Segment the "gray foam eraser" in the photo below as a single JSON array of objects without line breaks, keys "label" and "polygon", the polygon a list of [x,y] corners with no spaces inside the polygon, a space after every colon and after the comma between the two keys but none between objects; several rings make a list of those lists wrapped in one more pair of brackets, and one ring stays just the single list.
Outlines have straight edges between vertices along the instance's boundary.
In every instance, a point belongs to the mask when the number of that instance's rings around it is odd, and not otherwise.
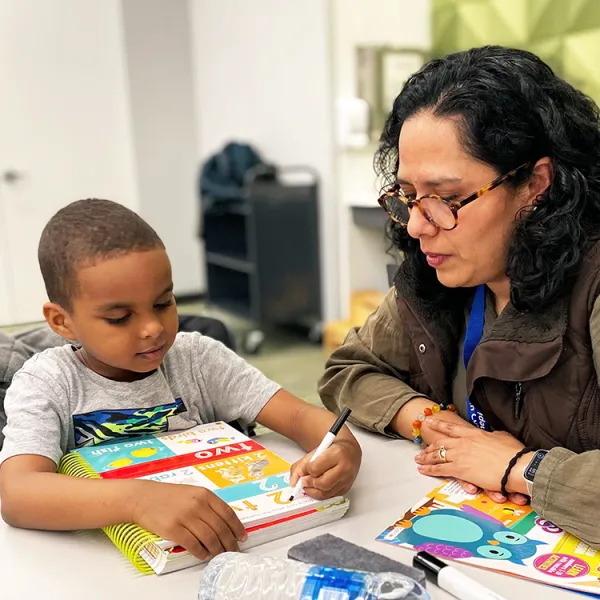
[{"label": "gray foam eraser", "polygon": [[396,561],[330,534],[324,534],[291,547],[288,551],[288,558],[303,562],[333,567],[375,572],[394,572],[410,577],[425,587],[426,583],[424,572],[411,566]]}]

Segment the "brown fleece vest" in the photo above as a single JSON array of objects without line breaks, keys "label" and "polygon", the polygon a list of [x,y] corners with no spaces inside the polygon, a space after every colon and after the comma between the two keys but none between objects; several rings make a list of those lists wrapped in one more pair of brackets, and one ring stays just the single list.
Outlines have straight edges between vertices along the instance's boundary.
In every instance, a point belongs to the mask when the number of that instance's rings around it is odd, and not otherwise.
[{"label": "brown fleece vest", "polygon": [[[520,313],[509,303],[474,351],[467,370],[467,390],[472,403],[481,410],[494,430],[506,430],[528,446],[549,449],[558,445],[577,452],[600,448],[600,390],[593,360],[589,323],[592,308],[600,290],[600,244],[584,260],[571,296],[542,311]],[[409,384],[417,391],[438,402],[451,400],[452,379],[455,374],[460,338],[465,326],[465,305],[445,307],[425,302],[416,296],[403,264],[397,274],[395,282],[398,308],[406,324],[412,342],[409,369]]]}]

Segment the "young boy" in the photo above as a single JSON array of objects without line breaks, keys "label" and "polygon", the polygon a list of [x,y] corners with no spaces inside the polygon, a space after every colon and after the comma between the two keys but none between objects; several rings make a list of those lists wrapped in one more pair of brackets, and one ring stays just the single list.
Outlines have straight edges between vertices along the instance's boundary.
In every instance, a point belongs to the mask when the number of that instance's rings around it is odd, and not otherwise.
[{"label": "young boy", "polygon": [[[182,546],[200,559],[238,548],[237,542],[246,540],[244,528],[230,507],[207,489],[142,480],[105,480],[79,479],[57,474],[57,465],[64,454],[71,449],[122,437],[184,429],[215,420],[257,422],[297,442],[307,452],[317,447],[335,418],[331,413],[303,402],[271,381],[222,344],[196,333],[177,333],[178,322],[170,264],[165,248],[154,230],[135,213],[112,201],[91,199],[75,202],[58,212],[47,225],[39,243],[39,262],[50,301],[43,306],[44,317],[52,329],[66,339],[76,341],[79,348],[69,345],[48,350],[31,358],[15,376],[4,403],[7,415],[4,446],[0,455],[0,491],[2,515],[6,522],[17,527],[54,530],[92,529],[132,521]],[[331,447],[315,461],[309,464],[310,453],[292,467],[291,485],[304,476],[305,492],[318,499],[346,493],[356,477],[361,459],[360,446],[347,428],[343,429]]]}]

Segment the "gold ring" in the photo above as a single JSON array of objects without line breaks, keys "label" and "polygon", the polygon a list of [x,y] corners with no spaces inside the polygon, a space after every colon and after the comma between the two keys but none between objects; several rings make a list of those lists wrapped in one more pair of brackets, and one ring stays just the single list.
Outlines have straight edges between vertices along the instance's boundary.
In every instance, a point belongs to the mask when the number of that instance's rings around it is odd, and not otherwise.
[{"label": "gold ring", "polygon": [[447,451],[447,450],[444,445],[439,448],[438,455],[439,453],[439,458],[442,463],[446,463],[447,461],[446,455]]}]

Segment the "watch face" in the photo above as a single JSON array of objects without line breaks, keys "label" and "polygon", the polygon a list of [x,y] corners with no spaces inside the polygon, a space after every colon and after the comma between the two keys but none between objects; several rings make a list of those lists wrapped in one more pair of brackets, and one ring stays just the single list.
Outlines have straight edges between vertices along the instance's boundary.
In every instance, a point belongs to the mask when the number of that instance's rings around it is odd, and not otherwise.
[{"label": "watch face", "polygon": [[533,482],[537,471],[544,457],[546,456],[547,452],[546,450],[538,450],[530,462],[524,473],[525,479],[531,482]]}]

